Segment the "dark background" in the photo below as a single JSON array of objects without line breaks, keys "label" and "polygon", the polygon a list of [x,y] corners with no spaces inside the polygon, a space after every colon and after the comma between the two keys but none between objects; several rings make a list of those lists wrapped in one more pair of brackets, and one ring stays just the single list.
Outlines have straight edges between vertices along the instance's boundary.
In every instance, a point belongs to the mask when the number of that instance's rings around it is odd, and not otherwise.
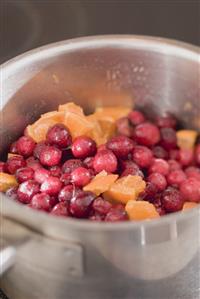
[{"label": "dark background", "polygon": [[200,0],[98,0],[21,0],[0,0],[0,18],[1,22],[0,31],[0,63],[27,50],[52,42],[80,36],[106,34],[131,34],[152,35],[172,38],[181,40],[198,45],[200,40]]}]

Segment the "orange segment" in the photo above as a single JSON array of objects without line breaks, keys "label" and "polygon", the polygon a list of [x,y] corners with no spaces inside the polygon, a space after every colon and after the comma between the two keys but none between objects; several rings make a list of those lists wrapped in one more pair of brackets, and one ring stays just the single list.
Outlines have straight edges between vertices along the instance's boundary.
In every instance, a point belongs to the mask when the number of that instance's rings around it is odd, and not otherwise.
[{"label": "orange segment", "polygon": [[8,159],[15,156],[19,156],[21,155],[10,153],[8,153],[7,158]]},{"label": "orange segment", "polygon": [[113,184],[112,185],[109,190],[104,193],[105,198],[112,201],[116,201],[125,204],[130,200],[136,200],[139,194],[140,193],[145,189],[146,183],[142,179],[140,176],[136,176],[128,175],[128,176],[120,178]]},{"label": "orange segment", "polygon": [[11,187],[17,186],[18,184],[14,176],[12,175],[7,174],[2,172],[0,172],[0,192],[5,192]]},{"label": "orange segment", "polygon": [[183,210],[182,208],[183,211],[186,210],[193,208],[198,206],[198,203],[192,202],[185,202],[183,206]]},{"label": "orange segment", "polygon": [[49,128],[53,126],[58,123],[58,122],[53,119],[49,118],[41,118],[33,124],[28,126],[27,126],[26,130],[26,134],[33,138],[34,141],[37,142],[37,143],[46,139],[46,134]]},{"label": "orange segment", "polygon": [[122,106],[117,106],[115,107],[102,107],[96,108],[95,113],[96,117],[101,118],[103,118],[108,117],[114,121],[118,120],[120,118],[128,115],[131,110],[131,108]]},{"label": "orange segment", "polygon": [[182,149],[190,149],[194,148],[194,147],[196,140],[198,134],[197,131],[193,130],[178,130],[176,134],[177,138],[177,142],[178,146]]},{"label": "orange segment", "polygon": [[71,112],[81,115],[84,115],[83,110],[80,106],[77,105],[72,102],[69,102],[69,103],[61,105],[59,105],[58,110],[58,111]]},{"label": "orange segment", "polygon": [[90,191],[94,193],[98,196],[102,193],[108,190],[113,183],[117,180],[118,176],[118,175],[111,174],[107,174],[107,172],[103,171],[96,175],[90,183],[83,188],[84,191]]},{"label": "orange segment", "polygon": [[56,123],[62,123],[64,118],[64,114],[63,110],[62,112],[54,111],[50,111],[52,112],[48,112],[46,113],[41,115],[41,118],[49,118],[54,120],[58,122]]},{"label": "orange segment", "polygon": [[64,119],[64,123],[70,131],[71,134],[73,139],[79,136],[83,135],[90,136],[91,133],[94,127],[92,123],[87,120],[86,116],[77,114],[72,112],[66,112],[65,115]]},{"label": "orange segment", "polygon": [[160,217],[159,214],[153,204],[150,203],[145,201],[138,201],[130,200],[126,205],[125,209],[128,215],[130,220],[134,220],[137,221],[141,220],[158,218]]}]

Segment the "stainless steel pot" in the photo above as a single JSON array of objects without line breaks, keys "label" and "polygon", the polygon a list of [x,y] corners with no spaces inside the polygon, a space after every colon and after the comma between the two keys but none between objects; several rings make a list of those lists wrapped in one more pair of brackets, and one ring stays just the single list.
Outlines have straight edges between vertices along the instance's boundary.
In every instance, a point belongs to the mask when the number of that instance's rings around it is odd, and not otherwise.
[{"label": "stainless steel pot", "polygon": [[[2,287],[12,299],[64,299],[93,299],[174,298],[197,298],[199,294],[199,258],[198,251],[200,243],[199,229],[200,219],[200,208],[187,212],[173,214],[154,221],[119,223],[94,223],[79,220],[58,218],[34,211],[7,199],[1,194],[1,235],[4,246],[2,253],[2,272],[9,269],[1,279]],[[57,108],[58,104],[73,100],[90,112],[97,105],[135,104],[151,116],[168,111],[174,113],[184,126],[200,129],[199,73],[200,67],[199,48],[176,41],[157,38],[137,36],[98,36],[100,37],[81,38],[52,44],[26,53],[1,66],[1,154],[5,151],[9,143],[21,134],[26,124],[32,122],[42,113]]]}]

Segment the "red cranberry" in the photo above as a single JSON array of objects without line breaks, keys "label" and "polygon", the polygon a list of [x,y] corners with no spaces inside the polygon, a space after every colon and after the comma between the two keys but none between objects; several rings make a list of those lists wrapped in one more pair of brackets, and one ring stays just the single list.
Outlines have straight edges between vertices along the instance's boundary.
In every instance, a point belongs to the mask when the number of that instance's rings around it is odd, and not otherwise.
[{"label": "red cranberry", "polygon": [[90,182],[91,178],[91,175],[89,170],[83,167],[78,167],[80,168],[76,168],[71,174],[71,182],[75,184],[78,187],[82,187],[86,185]]},{"label": "red cranberry", "polygon": [[57,165],[55,166],[53,166],[49,168],[51,175],[51,176],[60,177],[62,173],[61,167]]},{"label": "red cranberry", "polygon": [[19,138],[17,142],[17,149],[19,154],[24,156],[27,157],[32,155],[34,149],[36,144],[35,143],[33,139],[27,136],[23,136]]},{"label": "red cranberry", "polygon": [[0,172],[6,172],[6,163],[1,161],[0,162]]},{"label": "red cranberry", "polygon": [[26,158],[26,163],[28,167],[32,168],[34,171],[42,167],[42,166],[39,161],[40,160],[36,159],[32,156],[30,157],[27,159]]},{"label": "red cranberry", "polygon": [[24,182],[20,184],[17,192],[18,200],[23,203],[26,204],[30,203],[30,202],[32,198],[35,194],[39,193],[40,190],[39,185],[36,181],[32,180],[31,180]]},{"label": "red cranberry", "polygon": [[69,216],[68,208],[68,204],[65,202],[61,202],[57,204],[56,204],[52,210],[51,213],[52,214],[56,216],[62,216],[66,217]]},{"label": "red cranberry", "polygon": [[40,158],[40,154],[41,152],[47,145],[46,141],[42,141],[38,143],[37,143],[34,149],[33,153],[34,157],[38,159]]},{"label": "red cranberry", "polygon": [[81,137],[77,137],[73,142],[72,147],[72,152],[74,156],[74,157],[83,159],[89,156],[93,156],[96,152],[96,150],[97,150],[95,141],[90,138],[86,136],[79,136]]},{"label": "red cranberry", "polygon": [[143,168],[146,168],[150,166],[153,160],[153,155],[152,151],[148,148],[144,146],[136,146],[133,151],[133,153],[132,157],[134,162],[138,165]]},{"label": "red cranberry", "polygon": [[148,178],[148,182],[152,183],[153,184],[157,187],[158,191],[162,191],[167,187],[167,183],[166,179],[162,174],[158,173],[154,173],[150,174]]},{"label": "red cranberry", "polygon": [[92,168],[93,168],[94,157],[87,157],[83,162],[86,167],[91,169]]},{"label": "red cranberry", "polygon": [[72,138],[69,131],[65,125],[63,124],[55,124],[54,126],[49,129],[47,133],[46,138],[49,143],[50,144],[55,145],[61,148],[66,148],[71,145],[72,141]]},{"label": "red cranberry", "polygon": [[28,180],[32,180],[34,176],[34,170],[32,168],[28,167],[23,167],[25,168],[20,168],[17,170],[15,175],[18,182],[21,183]]},{"label": "red cranberry", "polygon": [[191,164],[192,164],[192,163],[194,159],[194,154],[193,149],[180,149],[179,154],[179,159],[178,159],[181,165],[183,166],[187,166]]},{"label": "red cranberry", "polygon": [[76,192],[76,188],[71,184],[68,185],[62,188],[60,192],[59,191],[58,199],[60,202],[64,202],[65,201],[69,202],[73,196],[74,196]]},{"label": "red cranberry", "polygon": [[169,167],[170,168],[168,163],[166,163],[168,162],[162,159],[154,159],[152,164],[151,165],[149,169],[149,173],[154,173],[156,172],[161,174],[165,176],[168,175],[169,171]]},{"label": "red cranberry", "polygon": [[108,173],[112,173],[116,171],[117,169],[117,159],[113,152],[109,150],[102,150],[95,155],[93,165],[94,170],[98,173],[104,170],[108,172]]},{"label": "red cranberry", "polygon": [[179,157],[179,150],[177,149],[171,149],[169,152],[169,158],[173,160],[177,160]]},{"label": "red cranberry", "polygon": [[89,214],[92,204],[93,200],[94,200],[95,196],[94,194],[90,192],[86,192],[82,191],[74,196],[71,200],[70,207],[69,205],[70,212],[74,217],[81,218],[87,218]]},{"label": "red cranberry", "polygon": [[200,145],[199,143],[196,147],[195,152],[195,159],[196,163],[200,166]]},{"label": "red cranberry", "polygon": [[36,170],[34,174],[34,180],[40,184],[42,184],[46,179],[50,177],[50,171],[46,169],[42,168],[40,168]]},{"label": "red cranberry", "polygon": [[71,174],[67,173],[63,173],[60,178],[60,180],[65,186],[69,184],[71,180]]},{"label": "red cranberry", "polygon": [[59,193],[62,187],[62,184],[60,180],[58,179],[60,178],[49,176],[51,177],[46,178],[44,182],[41,184],[40,191],[43,192],[44,192],[50,195],[55,195]]},{"label": "red cranberry", "polygon": [[170,169],[170,173],[172,171],[181,169],[181,167],[180,163],[175,160],[168,160],[168,162]]},{"label": "red cranberry", "polygon": [[177,189],[170,187],[169,187],[163,192],[162,197],[162,204],[166,212],[175,212],[177,211],[182,210],[184,202],[184,201],[181,194]]},{"label": "red cranberry", "polygon": [[18,152],[17,145],[17,141],[16,141],[11,144],[9,152],[15,154],[20,154]]},{"label": "red cranberry", "polygon": [[127,214],[126,213],[124,209],[111,208],[107,215],[106,214],[105,221],[107,222],[111,222],[124,221],[128,220]]},{"label": "red cranberry", "polygon": [[143,179],[144,175],[143,173],[140,169],[137,164],[132,161],[128,160],[123,161],[123,159],[120,164],[120,167],[122,171],[121,173],[121,177],[131,175],[138,175],[142,177]]},{"label": "red cranberry", "polygon": [[133,136],[134,132],[134,128],[132,127],[128,118],[127,117],[123,117],[119,119],[118,119],[116,123],[117,129],[117,131],[119,135],[123,135],[129,137]]},{"label": "red cranberry", "polygon": [[175,170],[169,173],[168,177],[167,178],[168,183],[169,185],[178,186],[185,180],[186,180],[186,176],[184,172],[182,171],[184,170],[178,169],[180,170]]},{"label": "red cranberry", "polygon": [[74,170],[79,167],[83,167],[83,162],[81,160],[75,159],[71,159],[67,161],[63,164],[62,169],[63,173],[68,173],[68,174],[72,172]]},{"label": "red cranberry", "polygon": [[61,150],[53,146],[47,146],[43,148],[40,154],[40,160],[41,164],[42,164],[46,166],[54,166],[59,164],[61,160],[62,154]]},{"label": "red cranberry", "polygon": [[173,116],[169,115],[164,115],[166,116],[158,116],[156,120],[156,125],[161,128],[174,128],[172,129],[176,128],[177,121],[176,120]]},{"label": "red cranberry", "polygon": [[190,166],[185,169],[185,174],[186,174],[188,178],[192,177],[197,179],[200,180],[200,168],[194,166]]},{"label": "red cranberry", "polygon": [[185,201],[197,202],[198,204],[200,201],[200,181],[195,178],[189,178],[183,182],[182,183],[180,186],[180,191]]},{"label": "red cranberry", "polygon": [[106,215],[108,213],[112,206],[112,204],[100,197],[97,198],[93,201],[93,205],[92,205],[95,212],[96,212],[101,215]]},{"label": "red cranberry", "polygon": [[95,213],[87,218],[92,221],[104,221],[105,216],[104,218],[104,216],[97,213]]},{"label": "red cranberry", "polygon": [[129,153],[131,153],[134,147],[134,142],[129,138],[125,136],[116,136],[112,138],[107,142],[107,148],[113,152],[117,157],[117,158],[121,158],[123,159],[127,158]]},{"label": "red cranberry", "polygon": [[49,195],[44,193],[42,193],[34,195],[30,203],[30,206],[35,209],[40,210],[42,210],[48,212],[51,210],[55,202],[54,198],[52,199]]},{"label": "red cranberry", "polygon": [[10,198],[14,200],[17,200],[17,193],[18,187],[12,187],[8,189],[5,194]]},{"label": "red cranberry", "polygon": [[103,150],[107,150],[106,144],[102,144],[98,147],[97,152],[97,153]]},{"label": "red cranberry", "polygon": [[168,150],[175,148],[176,148],[177,144],[177,142],[176,131],[174,129],[170,128],[163,128],[160,130],[161,136],[161,142],[160,142],[163,147]]},{"label": "red cranberry", "polygon": [[168,153],[163,147],[159,146],[154,146],[152,149],[152,150],[154,157],[162,159],[168,159]]},{"label": "red cranberry", "polygon": [[145,117],[143,113],[139,111],[135,110],[134,110],[130,112],[128,116],[129,120],[130,120],[131,124],[135,126],[140,124],[144,122],[145,121]]},{"label": "red cranberry", "polygon": [[142,193],[140,193],[139,197],[140,199],[152,202],[154,202],[155,196],[158,191],[158,188],[153,183],[147,182],[145,189]]},{"label": "red cranberry", "polygon": [[10,174],[14,174],[16,171],[18,169],[26,166],[26,163],[22,156],[15,156],[11,157],[7,160],[6,167],[8,171]]},{"label": "red cranberry", "polygon": [[148,146],[152,146],[156,144],[160,141],[160,133],[158,127],[153,124],[149,122],[146,122],[136,126],[135,131],[135,137],[137,142],[143,145]]}]

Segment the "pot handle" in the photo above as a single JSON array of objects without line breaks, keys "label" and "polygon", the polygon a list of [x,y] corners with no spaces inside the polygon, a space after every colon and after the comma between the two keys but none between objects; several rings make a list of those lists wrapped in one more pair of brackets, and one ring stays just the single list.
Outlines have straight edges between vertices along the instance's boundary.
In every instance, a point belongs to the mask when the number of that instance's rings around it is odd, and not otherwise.
[{"label": "pot handle", "polygon": [[[16,251],[15,247],[11,246],[6,246],[0,249],[0,276],[9,269],[13,265],[15,261]],[[3,241],[1,240],[0,240],[1,242]]]}]

